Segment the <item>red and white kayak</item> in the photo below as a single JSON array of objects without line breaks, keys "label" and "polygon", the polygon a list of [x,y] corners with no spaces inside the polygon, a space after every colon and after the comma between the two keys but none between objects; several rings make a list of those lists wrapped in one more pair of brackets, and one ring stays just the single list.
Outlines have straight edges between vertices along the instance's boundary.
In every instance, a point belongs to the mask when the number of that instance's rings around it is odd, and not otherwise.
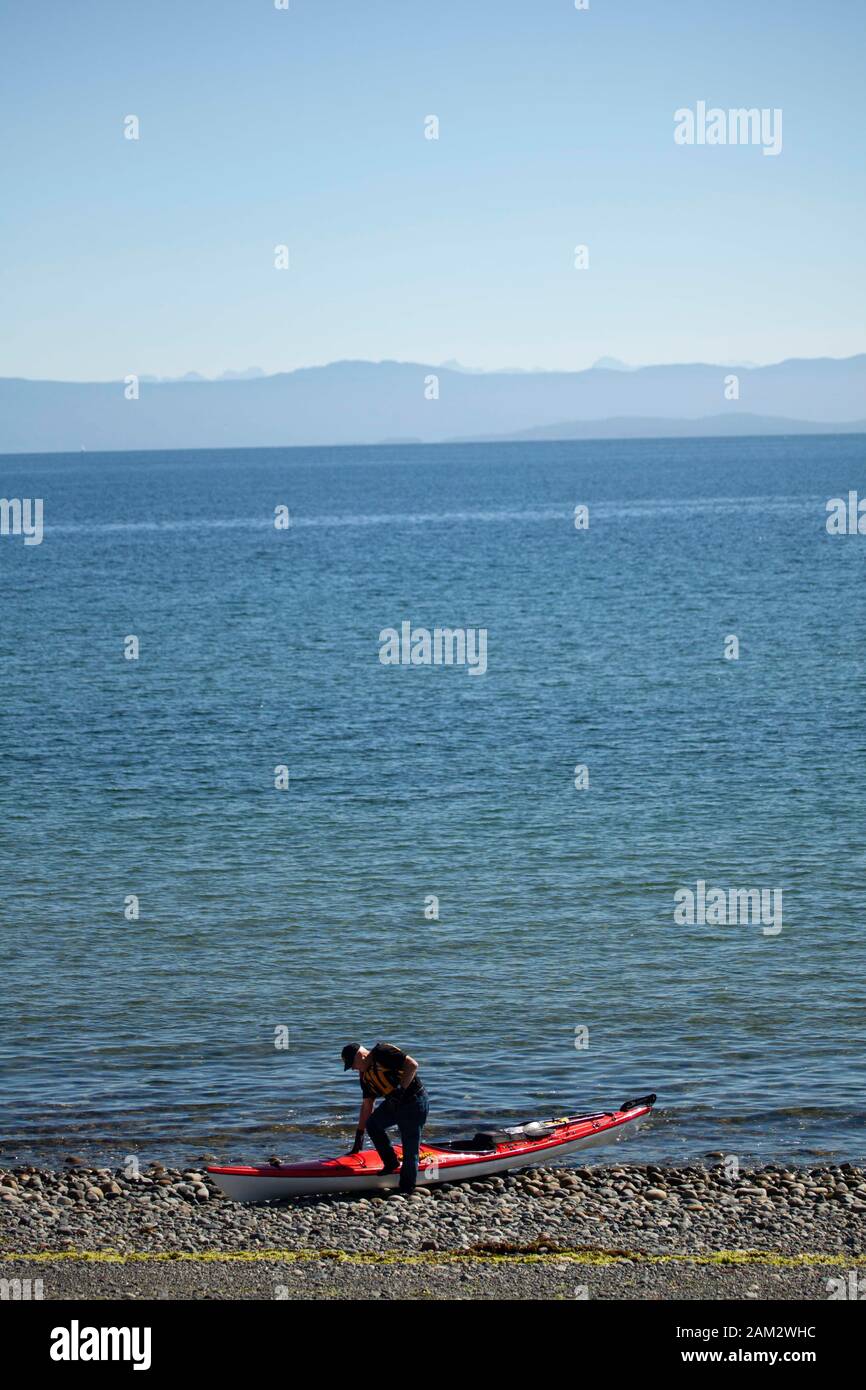
[{"label": "red and white kayak", "polygon": [[[568,1154],[616,1140],[635,1130],[650,1113],[656,1098],[654,1094],[624,1103],[618,1110],[539,1121],[503,1129],[483,1131],[470,1138],[421,1145],[418,1178],[419,1186],[488,1176],[540,1162],[554,1161]],[[259,1202],[292,1196],[389,1189],[398,1186],[399,1174],[383,1174],[381,1161],[374,1149],[308,1163],[258,1166],[211,1166],[206,1169],[222,1192],[236,1201]]]}]

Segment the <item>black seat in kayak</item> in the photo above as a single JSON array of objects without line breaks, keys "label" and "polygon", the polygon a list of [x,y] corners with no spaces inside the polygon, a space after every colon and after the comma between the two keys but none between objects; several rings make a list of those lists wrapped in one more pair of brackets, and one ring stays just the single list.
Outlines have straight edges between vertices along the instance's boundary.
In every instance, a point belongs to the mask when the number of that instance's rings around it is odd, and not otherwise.
[{"label": "black seat in kayak", "polygon": [[430,1145],[430,1147],[451,1152],[483,1152],[495,1150],[499,1144],[510,1142],[515,1137],[504,1131],[493,1131],[477,1132],[472,1138],[443,1141]]}]

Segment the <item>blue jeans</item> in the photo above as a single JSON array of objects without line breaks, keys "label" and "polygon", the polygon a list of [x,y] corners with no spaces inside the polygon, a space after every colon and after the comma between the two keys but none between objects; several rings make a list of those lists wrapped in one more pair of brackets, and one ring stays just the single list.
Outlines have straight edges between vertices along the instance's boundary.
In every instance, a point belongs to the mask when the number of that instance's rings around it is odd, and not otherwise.
[{"label": "blue jeans", "polygon": [[421,1133],[426,1122],[429,1109],[427,1093],[423,1090],[397,1104],[390,1098],[386,1098],[372,1112],[367,1122],[367,1132],[385,1167],[396,1169],[398,1160],[387,1133],[388,1128],[396,1125],[399,1129],[403,1151],[402,1163],[400,1169],[399,1191],[410,1194],[416,1186]]}]

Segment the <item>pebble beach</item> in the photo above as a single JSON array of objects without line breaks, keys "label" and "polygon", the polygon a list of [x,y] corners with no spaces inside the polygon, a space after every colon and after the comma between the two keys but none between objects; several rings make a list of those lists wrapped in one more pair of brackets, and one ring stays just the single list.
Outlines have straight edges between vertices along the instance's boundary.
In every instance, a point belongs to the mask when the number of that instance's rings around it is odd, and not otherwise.
[{"label": "pebble beach", "polygon": [[0,1278],[40,1280],[42,1298],[606,1298],[829,1298],[836,1279],[866,1276],[863,1252],[866,1233],[866,1169],[848,1163],[818,1168],[764,1167],[729,1175],[722,1162],[676,1167],[622,1165],[586,1168],[534,1168],[506,1176],[421,1188],[409,1198],[396,1194],[303,1198],[259,1206],[237,1204],[218,1193],[202,1166],[176,1170],[154,1163],[137,1175],[69,1162],[62,1171],[26,1166],[0,1170]]}]

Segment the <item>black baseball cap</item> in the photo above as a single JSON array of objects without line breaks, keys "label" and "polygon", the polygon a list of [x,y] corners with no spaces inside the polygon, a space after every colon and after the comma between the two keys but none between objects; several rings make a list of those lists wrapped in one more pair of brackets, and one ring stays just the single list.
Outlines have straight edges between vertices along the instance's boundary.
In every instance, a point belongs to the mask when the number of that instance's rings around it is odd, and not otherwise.
[{"label": "black baseball cap", "polygon": [[360,1043],[354,1042],[346,1045],[341,1052],[341,1056],[344,1063],[344,1070],[351,1069],[357,1053],[361,1047]]}]

